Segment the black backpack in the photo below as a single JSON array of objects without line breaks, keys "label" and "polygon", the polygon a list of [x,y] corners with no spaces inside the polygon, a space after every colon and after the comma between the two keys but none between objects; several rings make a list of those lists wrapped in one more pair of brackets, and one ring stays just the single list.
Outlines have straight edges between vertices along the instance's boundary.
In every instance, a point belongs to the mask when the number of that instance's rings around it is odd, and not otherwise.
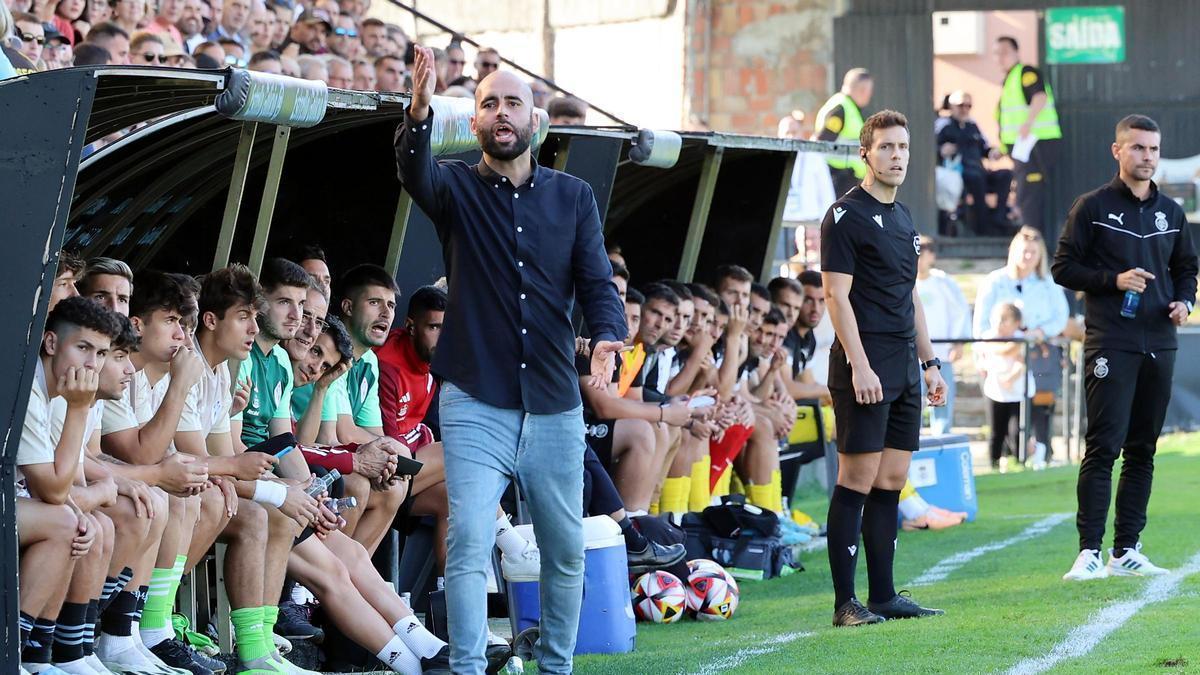
[{"label": "black backpack", "polygon": [[702,514],[689,513],[683,516],[682,523],[689,558],[710,559],[720,564],[736,578],[755,580],[769,579],[803,570],[803,565],[795,558],[791,547],[784,545],[781,540],[777,514],[745,503],[741,496],[730,496],[720,505],[707,507]]}]

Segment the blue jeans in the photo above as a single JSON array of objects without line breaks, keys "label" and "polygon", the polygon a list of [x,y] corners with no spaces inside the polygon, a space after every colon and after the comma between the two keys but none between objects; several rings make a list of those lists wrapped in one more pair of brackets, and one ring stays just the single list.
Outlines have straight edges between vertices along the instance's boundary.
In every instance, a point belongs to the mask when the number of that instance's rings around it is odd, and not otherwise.
[{"label": "blue jeans", "polygon": [[440,395],[440,415],[449,506],[448,548],[446,566],[446,593],[452,669],[456,674],[481,675],[486,667],[486,571],[495,541],[495,507],[511,479],[516,479],[528,506],[541,556],[540,603],[540,639],[534,650],[540,673],[571,673],[582,599],[584,560],[581,505],[583,484],[584,428],[581,407],[560,414],[538,415],[490,406],[446,381]]},{"label": "blue jeans", "polygon": [[[930,426],[933,436],[951,433],[956,390],[956,383],[954,375],[953,364],[946,360],[941,367],[941,374],[946,384],[946,403],[943,407],[930,407]],[[923,376],[921,382],[923,398],[927,392]]]}]

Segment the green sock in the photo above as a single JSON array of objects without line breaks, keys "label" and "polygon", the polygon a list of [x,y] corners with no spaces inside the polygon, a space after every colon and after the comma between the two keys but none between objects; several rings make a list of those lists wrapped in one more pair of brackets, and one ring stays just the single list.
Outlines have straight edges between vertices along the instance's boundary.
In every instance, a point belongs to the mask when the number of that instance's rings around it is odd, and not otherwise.
[{"label": "green sock", "polygon": [[172,568],[153,568],[147,600],[142,615],[140,628],[150,630],[171,628],[170,619],[176,595],[187,559],[185,555],[178,555]]},{"label": "green sock", "polygon": [[275,649],[274,644],[274,627],[278,620],[279,610],[278,606],[265,606],[262,608],[263,620],[263,631],[268,650],[274,653]]},{"label": "green sock", "polygon": [[237,655],[241,661],[246,663],[271,655],[271,648],[264,640],[264,633],[263,608],[259,607],[235,609],[230,614],[230,619],[234,629]]}]

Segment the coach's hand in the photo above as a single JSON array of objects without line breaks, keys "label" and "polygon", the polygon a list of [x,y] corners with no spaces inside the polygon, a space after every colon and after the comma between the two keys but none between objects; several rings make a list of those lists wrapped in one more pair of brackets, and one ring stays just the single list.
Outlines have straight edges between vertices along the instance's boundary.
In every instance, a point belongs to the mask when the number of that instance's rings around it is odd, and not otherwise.
[{"label": "coach's hand", "polygon": [[857,403],[864,405],[876,404],[883,401],[883,392],[881,383],[878,377],[868,364],[861,367],[852,367],[852,382],[854,389]]},{"label": "coach's hand", "polygon": [[1147,285],[1147,281],[1156,279],[1154,275],[1141,269],[1135,268],[1119,274],[1116,279],[1117,290],[1126,291],[1132,290],[1138,293],[1145,292]]},{"label": "coach's hand", "polygon": [[1187,321],[1189,314],[1186,304],[1179,301],[1173,301],[1168,305],[1169,313],[1169,317],[1176,326],[1183,326]]},{"label": "coach's hand", "polygon": [[626,349],[624,343],[619,341],[600,341],[595,343],[591,358],[591,374],[589,383],[592,388],[601,391],[605,390],[612,379],[615,368],[615,356]]},{"label": "coach's hand", "polygon": [[940,368],[930,368],[924,372],[924,377],[927,390],[927,398],[931,406],[937,407],[944,406],[946,402],[947,387],[941,375]]},{"label": "coach's hand", "polygon": [[425,120],[428,116],[430,103],[435,92],[436,80],[434,53],[430,48],[414,45],[414,63],[412,71],[412,100],[409,110],[409,116],[415,121],[420,122]]}]

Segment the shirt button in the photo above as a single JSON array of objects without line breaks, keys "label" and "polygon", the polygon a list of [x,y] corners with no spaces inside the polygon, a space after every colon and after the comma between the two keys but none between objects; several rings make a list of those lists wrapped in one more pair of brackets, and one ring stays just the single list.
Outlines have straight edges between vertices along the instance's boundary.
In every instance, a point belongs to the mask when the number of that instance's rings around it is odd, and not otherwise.
[{"label": "shirt button", "polygon": [[523,232],[523,228],[519,226],[515,229],[519,233]]},{"label": "shirt button", "polygon": [[422,130],[426,130],[427,128],[427,124],[423,124],[421,128]]},{"label": "shirt button", "polygon": [[518,261],[518,267],[523,267],[523,263],[522,261]]},{"label": "shirt button", "polygon": [[519,195],[520,196],[518,193],[514,193],[514,199],[519,199]]},{"label": "shirt button", "polygon": [[494,188],[498,188],[499,186],[498,184],[494,184]]},{"label": "shirt button", "polygon": [[526,298],[526,294],[522,293],[521,295],[520,293],[520,299],[525,300]]},{"label": "shirt button", "polygon": [[501,177],[501,181],[503,182],[507,182],[507,181],[506,177]]},{"label": "shirt button", "polygon": [[526,369],[527,368],[527,364],[523,363],[522,362],[521,367],[522,369]]},{"label": "shirt button", "polygon": [[526,335],[528,331],[526,331],[528,330],[523,328],[521,331],[522,334],[525,335]]},{"label": "shirt button", "polygon": [[410,149],[410,154],[415,154],[415,149]]}]

